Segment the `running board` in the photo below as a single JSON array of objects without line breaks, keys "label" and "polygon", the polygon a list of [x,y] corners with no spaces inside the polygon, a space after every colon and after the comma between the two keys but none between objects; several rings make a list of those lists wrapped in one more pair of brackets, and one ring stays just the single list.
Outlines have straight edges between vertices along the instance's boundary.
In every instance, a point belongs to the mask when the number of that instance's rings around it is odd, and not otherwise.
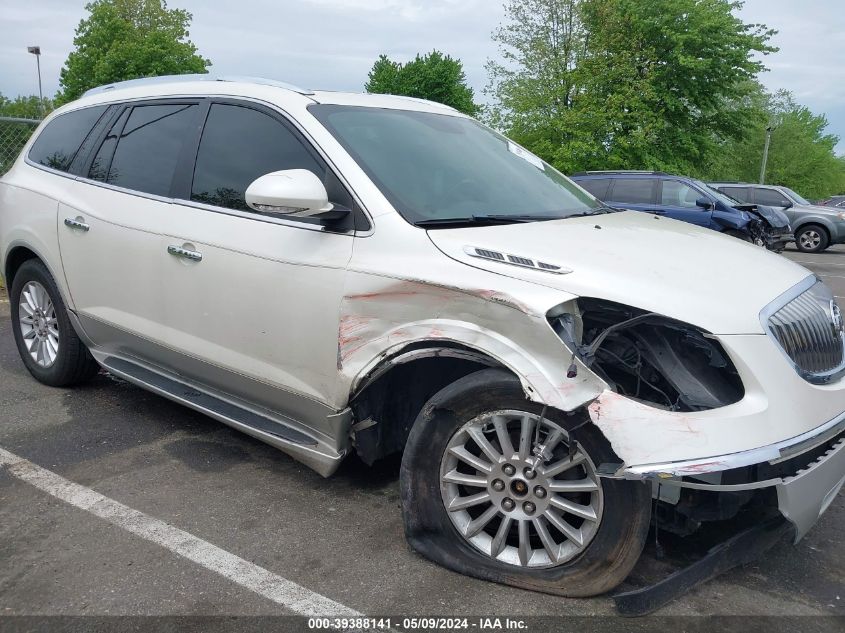
[{"label": "running board", "polygon": [[134,384],[207,415],[225,424],[276,447],[309,466],[325,477],[336,471],[344,455],[319,444],[318,440],[282,422],[260,414],[239,405],[202,391],[190,385],[152,370],[137,363],[112,356],[100,356],[97,360],[109,372]]}]

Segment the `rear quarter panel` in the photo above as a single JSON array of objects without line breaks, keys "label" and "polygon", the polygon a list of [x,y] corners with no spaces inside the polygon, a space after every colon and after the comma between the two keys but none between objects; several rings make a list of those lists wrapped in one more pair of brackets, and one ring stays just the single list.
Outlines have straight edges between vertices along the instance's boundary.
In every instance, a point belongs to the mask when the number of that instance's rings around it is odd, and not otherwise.
[{"label": "rear quarter panel", "polygon": [[[0,254],[2,258],[4,278],[10,253],[17,247],[24,247],[34,252],[45,264],[53,276],[67,304],[72,308],[68,302],[69,294],[62,269],[58,241],[57,224],[58,200],[57,191],[51,191],[49,180],[55,179],[66,180],[64,176],[58,176],[20,163],[0,181]],[[10,282],[5,280],[7,287]]]}]

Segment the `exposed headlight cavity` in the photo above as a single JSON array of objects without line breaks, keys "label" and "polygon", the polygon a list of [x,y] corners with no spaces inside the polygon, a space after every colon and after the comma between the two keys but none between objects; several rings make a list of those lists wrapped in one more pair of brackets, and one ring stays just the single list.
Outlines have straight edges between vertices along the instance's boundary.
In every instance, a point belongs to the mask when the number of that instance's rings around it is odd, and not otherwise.
[{"label": "exposed headlight cavity", "polygon": [[717,408],[739,401],[744,394],[743,386],[735,367],[719,343],[706,332],[694,326],[630,306],[593,298],[580,298],[577,303],[577,310],[549,316],[550,323],[564,342],[584,364],[609,384],[612,389],[622,395],[673,411],[694,411]]}]

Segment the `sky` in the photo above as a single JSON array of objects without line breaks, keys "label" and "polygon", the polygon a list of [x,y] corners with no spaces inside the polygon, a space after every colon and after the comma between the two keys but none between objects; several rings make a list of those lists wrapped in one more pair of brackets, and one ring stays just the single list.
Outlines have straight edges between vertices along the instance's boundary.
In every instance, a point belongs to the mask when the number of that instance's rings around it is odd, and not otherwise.
[{"label": "sky", "polygon": [[[498,55],[491,34],[504,18],[501,0],[170,0],[169,7],[185,8],[194,14],[190,36],[202,55],[213,60],[213,74],[266,76],[310,88],[361,91],[373,62],[381,52],[400,62],[435,48],[463,61],[468,81],[481,102],[487,79],[484,62]],[[784,88],[793,92],[799,102],[818,114],[825,114],[830,122],[828,131],[841,137],[837,152],[845,155],[845,14],[843,0],[747,0],[740,14],[746,23],[762,23],[779,31],[771,43],[781,49],[763,60],[769,69],[760,79],[770,91]],[[85,14],[85,0],[0,0],[0,95],[37,94],[36,59],[25,51],[27,46],[40,44],[44,95],[53,96],[59,87],[59,71],[72,47],[74,29]]]}]

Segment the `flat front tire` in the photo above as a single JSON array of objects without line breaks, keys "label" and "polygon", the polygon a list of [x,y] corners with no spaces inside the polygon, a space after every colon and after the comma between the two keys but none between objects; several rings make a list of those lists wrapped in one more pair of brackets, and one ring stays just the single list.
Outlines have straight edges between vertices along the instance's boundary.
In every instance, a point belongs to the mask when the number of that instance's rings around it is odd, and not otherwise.
[{"label": "flat front tire", "polygon": [[527,400],[518,379],[501,369],[486,369],[460,379],[430,398],[412,428],[403,458],[400,479],[406,536],[412,547],[426,557],[455,571],[495,582],[571,597],[591,596],[607,592],[624,580],[639,558],[647,535],[650,517],[650,486],[641,482],[600,479],[595,472],[601,463],[617,460],[603,435],[581,414],[566,414]]}]

